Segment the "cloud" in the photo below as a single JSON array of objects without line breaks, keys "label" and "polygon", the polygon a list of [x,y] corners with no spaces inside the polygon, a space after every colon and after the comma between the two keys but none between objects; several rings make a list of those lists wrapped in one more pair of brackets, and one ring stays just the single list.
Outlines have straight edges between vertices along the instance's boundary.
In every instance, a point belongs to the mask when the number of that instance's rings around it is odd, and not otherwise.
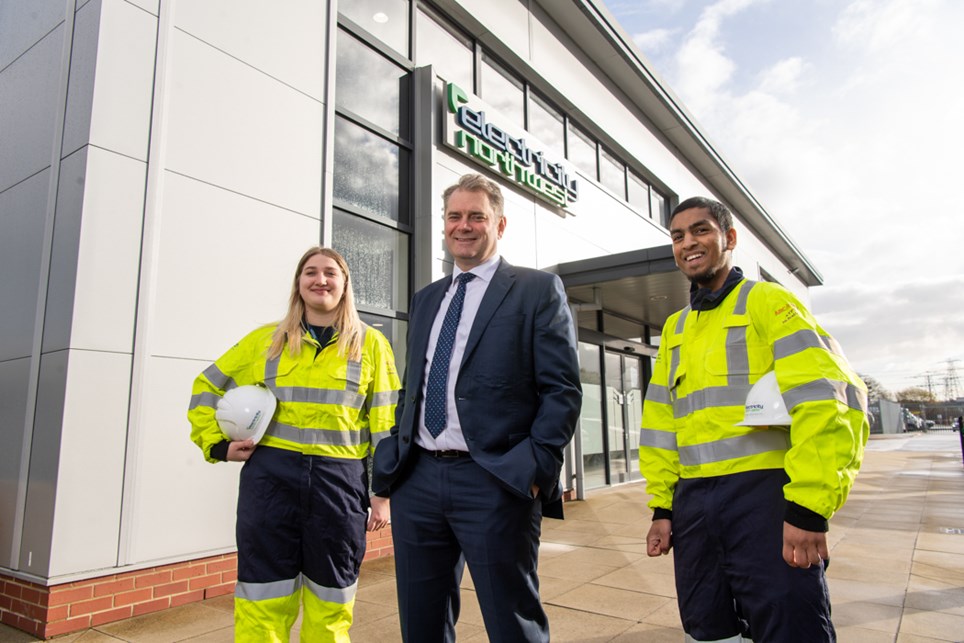
[{"label": "cloud", "polygon": [[[814,310],[823,325],[838,337],[857,369],[877,378],[889,389],[905,388],[946,359],[964,357],[964,302],[958,293],[964,292],[964,228],[957,204],[946,203],[958,191],[961,153],[964,148],[964,88],[948,75],[955,61],[964,61],[964,40],[959,37],[959,25],[964,24],[964,4],[953,0],[855,0],[842,5],[826,29],[834,38],[777,60],[767,59],[763,48],[753,62],[759,69],[740,68],[728,50],[729,43],[746,42],[757,33],[764,3],[753,0],[724,0],[708,5],[680,39],[677,51],[662,54],[670,63],[666,77],[723,156],[826,278],[826,285],[811,291]],[[750,86],[736,82],[750,78]]]},{"label": "cloud", "polygon": [[635,34],[632,37],[636,45],[649,56],[655,56],[665,49],[668,45],[672,44],[672,40],[677,31],[663,28]]},{"label": "cloud", "polygon": [[758,84],[760,92],[770,95],[786,95],[795,93],[800,85],[801,81],[809,66],[801,57],[792,57],[780,61],[763,71],[760,75]]}]

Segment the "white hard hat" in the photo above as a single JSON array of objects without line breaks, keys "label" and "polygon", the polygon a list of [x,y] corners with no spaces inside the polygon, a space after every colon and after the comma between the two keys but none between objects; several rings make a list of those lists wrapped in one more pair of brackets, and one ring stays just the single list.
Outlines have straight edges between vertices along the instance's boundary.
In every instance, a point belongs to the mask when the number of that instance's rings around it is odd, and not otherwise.
[{"label": "white hard hat", "polygon": [[775,371],[769,371],[753,385],[747,396],[745,405],[744,420],[736,425],[741,426],[789,426],[791,422],[791,417],[788,412],[777,382]]},{"label": "white hard hat", "polygon": [[218,402],[215,417],[222,432],[233,441],[253,439],[256,444],[264,434],[276,409],[277,401],[272,392],[263,385],[245,385],[227,391]]}]

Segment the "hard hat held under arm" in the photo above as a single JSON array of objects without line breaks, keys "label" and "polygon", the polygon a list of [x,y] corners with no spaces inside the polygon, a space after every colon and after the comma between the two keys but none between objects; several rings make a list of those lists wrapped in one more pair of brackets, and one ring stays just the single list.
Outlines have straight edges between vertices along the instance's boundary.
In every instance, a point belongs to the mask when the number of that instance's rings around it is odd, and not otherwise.
[{"label": "hard hat held under arm", "polygon": [[[785,468],[792,481],[784,488],[787,499],[827,518],[844,503],[859,465],[867,435],[865,389],[831,339],[789,292],[776,284],[743,282],[716,309],[695,313],[686,309],[666,322],[644,409],[640,445],[640,468],[649,482],[647,489],[654,497],[649,506],[671,508],[676,479],[715,476],[754,470]],[[742,426],[747,395],[758,379],[767,372],[774,370],[792,419],[791,432],[770,426]]]},{"label": "hard hat held under arm", "polygon": [[791,426],[792,419],[788,412],[774,371],[769,371],[753,384],[747,396],[744,408],[744,418],[737,426]]},{"label": "hard hat held under arm", "polygon": [[259,358],[259,353],[263,352],[263,338],[270,336],[274,326],[265,326],[254,331],[233,346],[222,356],[197,376],[192,386],[192,395],[187,415],[191,425],[191,440],[201,449],[206,461],[214,463],[222,461],[211,456],[211,448],[227,439],[218,424],[216,416],[218,404],[228,389],[241,385],[263,382],[263,356]]},{"label": "hard hat held under arm", "polygon": [[216,403],[230,387],[263,382],[272,390],[279,402],[276,416],[259,444],[314,455],[353,459],[364,458],[378,439],[388,434],[393,422],[399,384],[391,349],[386,338],[375,329],[367,327],[360,361],[350,361],[340,354],[335,343],[322,348],[307,333],[303,339],[306,345],[299,355],[291,356],[286,349],[278,358],[267,360],[266,354],[274,327],[266,326],[248,335],[195,379],[188,417],[192,424],[192,439],[201,449],[208,461],[217,462],[211,455],[210,448],[224,439],[214,417]]}]

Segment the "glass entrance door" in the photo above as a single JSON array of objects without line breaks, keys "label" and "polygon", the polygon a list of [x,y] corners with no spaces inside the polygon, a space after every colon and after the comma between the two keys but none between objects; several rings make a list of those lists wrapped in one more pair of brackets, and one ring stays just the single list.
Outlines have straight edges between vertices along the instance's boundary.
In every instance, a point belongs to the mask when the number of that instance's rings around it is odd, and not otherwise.
[{"label": "glass entrance door", "polygon": [[606,445],[608,457],[608,485],[640,479],[638,460],[638,444],[642,407],[642,371],[641,360],[638,356],[615,353],[607,351],[605,355],[605,371],[606,393],[605,397],[607,430],[606,435]]}]

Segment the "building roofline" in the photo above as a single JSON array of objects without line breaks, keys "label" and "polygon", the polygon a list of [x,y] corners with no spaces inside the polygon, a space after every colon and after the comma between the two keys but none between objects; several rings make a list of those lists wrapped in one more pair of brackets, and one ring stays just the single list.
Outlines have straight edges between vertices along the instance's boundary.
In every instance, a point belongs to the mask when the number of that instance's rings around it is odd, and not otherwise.
[{"label": "building roofline", "polygon": [[[823,277],[802,251],[772,217],[711,143],[693,116],[688,113],[683,104],[652,68],[639,49],[600,0],[535,0],[593,60],[600,69],[618,83],[625,95],[643,110],[662,134],[675,145],[681,154],[737,213],[739,218],[786,264],[789,274],[794,275],[809,287],[823,284]],[[599,50],[599,38],[619,55],[606,57],[593,56],[592,52]],[[585,29],[587,22],[593,29]]]}]

